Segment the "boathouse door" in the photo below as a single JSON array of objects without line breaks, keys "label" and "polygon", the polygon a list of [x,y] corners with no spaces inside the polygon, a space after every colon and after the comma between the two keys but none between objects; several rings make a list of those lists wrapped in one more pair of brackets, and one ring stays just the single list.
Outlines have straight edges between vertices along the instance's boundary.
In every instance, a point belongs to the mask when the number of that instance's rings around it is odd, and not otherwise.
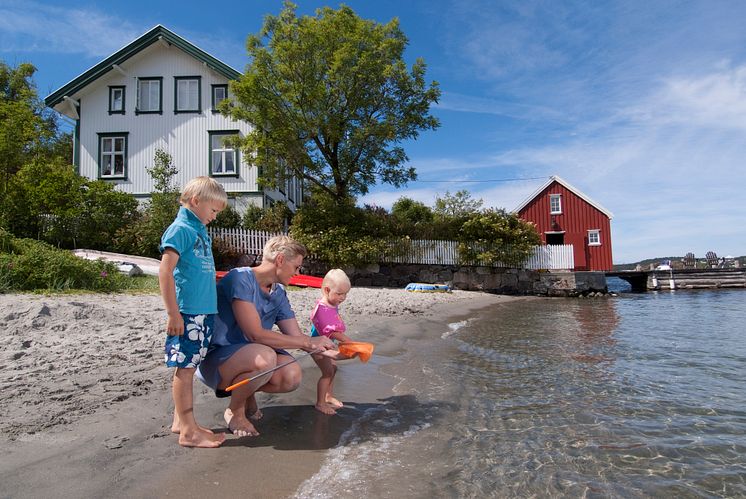
[{"label": "boathouse door", "polygon": [[546,232],[545,235],[547,245],[564,245],[564,232]]}]

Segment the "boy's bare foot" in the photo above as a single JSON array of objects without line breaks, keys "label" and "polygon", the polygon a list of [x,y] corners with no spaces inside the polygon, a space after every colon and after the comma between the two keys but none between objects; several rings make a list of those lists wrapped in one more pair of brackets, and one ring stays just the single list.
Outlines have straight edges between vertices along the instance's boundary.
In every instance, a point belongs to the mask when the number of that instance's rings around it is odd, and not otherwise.
[{"label": "boy's bare foot", "polygon": [[171,428],[171,432],[176,434],[180,433],[180,424],[178,416],[176,412],[174,411],[172,424]]},{"label": "boy's bare foot", "polygon": [[233,434],[239,437],[250,436],[258,436],[259,433],[252,424],[245,416],[244,414],[239,413],[235,413],[229,408],[224,411],[224,419],[230,430]]},{"label": "boy's bare foot", "polygon": [[322,403],[317,403],[315,406],[316,409],[324,414],[331,415],[335,415],[336,413],[335,407],[330,404],[326,402]]},{"label": "boy's bare foot", "polygon": [[254,421],[258,421],[263,417],[263,413],[258,407],[256,400],[255,395],[253,395],[247,400],[246,413],[246,417]]},{"label": "boy's bare foot", "polygon": [[344,407],[343,403],[334,397],[330,395],[326,395],[326,402],[330,405],[336,409],[338,409]]},{"label": "boy's bare foot", "polygon": [[179,433],[179,437],[178,441],[180,445],[187,447],[212,448],[218,447],[224,442],[225,438],[224,434],[215,434],[200,428],[198,430],[192,433]]}]

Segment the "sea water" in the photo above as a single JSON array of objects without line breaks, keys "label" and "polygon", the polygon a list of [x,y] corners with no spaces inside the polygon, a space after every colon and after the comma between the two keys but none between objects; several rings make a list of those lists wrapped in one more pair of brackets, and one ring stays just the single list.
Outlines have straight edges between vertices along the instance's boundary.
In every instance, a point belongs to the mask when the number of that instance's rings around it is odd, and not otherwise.
[{"label": "sea water", "polygon": [[704,290],[623,294],[614,298],[574,299],[531,299],[499,305],[452,324],[432,324],[433,331],[424,339],[407,346],[405,355],[381,369],[396,380],[394,395],[362,411],[322,463],[321,470],[298,489],[297,497],[745,497],[746,489],[746,290]]}]

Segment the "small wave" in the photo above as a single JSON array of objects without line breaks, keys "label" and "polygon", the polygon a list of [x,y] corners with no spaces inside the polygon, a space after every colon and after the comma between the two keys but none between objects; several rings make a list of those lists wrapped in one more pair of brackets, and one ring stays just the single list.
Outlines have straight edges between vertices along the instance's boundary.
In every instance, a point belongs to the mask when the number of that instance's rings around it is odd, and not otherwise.
[{"label": "small wave", "polygon": [[340,438],[339,444],[328,452],[319,472],[301,484],[293,497],[300,498],[328,498],[344,496],[367,496],[366,492],[373,483],[377,476],[393,472],[403,464],[394,457],[403,454],[400,450],[408,440],[421,431],[432,426],[429,422],[420,421],[412,423],[404,420],[412,420],[400,408],[388,404],[366,410]]},{"label": "small wave", "polygon": [[441,335],[441,338],[444,339],[450,336],[469,324],[469,318],[461,321],[453,323],[448,324],[448,330]]}]

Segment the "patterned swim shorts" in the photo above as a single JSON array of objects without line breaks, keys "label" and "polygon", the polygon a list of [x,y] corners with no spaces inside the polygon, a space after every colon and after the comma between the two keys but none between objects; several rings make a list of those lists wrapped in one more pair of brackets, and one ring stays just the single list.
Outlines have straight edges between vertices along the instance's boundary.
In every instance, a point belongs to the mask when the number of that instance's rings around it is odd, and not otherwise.
[{"label": "patterned swim shorts", "polygon": [[187,314],[181,314],[184,321],[184,333],[180,336],[167,336],[165,347],[165,362],[168,367],[196,368],[204,358],[208,350],[213,332],[214,315],[208,314],[193,315]]}]

